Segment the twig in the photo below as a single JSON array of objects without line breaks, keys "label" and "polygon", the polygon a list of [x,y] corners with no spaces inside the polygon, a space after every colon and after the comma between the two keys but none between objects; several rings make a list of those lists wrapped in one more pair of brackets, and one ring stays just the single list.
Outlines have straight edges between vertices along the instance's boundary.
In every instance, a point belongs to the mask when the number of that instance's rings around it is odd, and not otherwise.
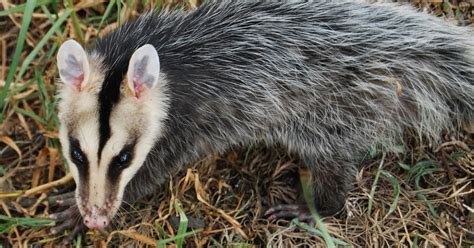
[{"label": "twig", "polygon": [[36,194],[41,193],[51,188],[58,187],[58,186],[66,184],[72,180],[73,180],[72,174],[68,174],[63,177],[62,178],[55,181],[38,186],[25,191],[10,192],[4,193],[0,193],[0,199],[7,198],[14,198],[22,196],[30,196]]},{"label": "twig", "polygon": [[63,177],[62,178],[52,182],[44,184],[28,190],[24,192],[24,196],[30,196],[34,194],[40,193],[51,188],[66,184],[71,181],[73,180],[73,178],[71,174],[68,174]]},{"label": "twig", "polygon": [[113,231],[109,236],[107,243],[110,242],[111,238],[112,237],[114,233],[121,234],[128,237],[154,247],[155,246],[157,245],[157,241],[150,238],[139,233],[135,231]]}]

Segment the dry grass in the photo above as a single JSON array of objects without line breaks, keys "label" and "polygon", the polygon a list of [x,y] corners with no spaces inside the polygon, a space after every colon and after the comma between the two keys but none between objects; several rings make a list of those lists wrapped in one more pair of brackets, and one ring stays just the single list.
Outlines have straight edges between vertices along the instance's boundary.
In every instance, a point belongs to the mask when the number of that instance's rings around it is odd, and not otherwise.
[{"label": "dry grass", "polygon": [[[56,117],[54,80],[57,74],[54,57],[60,43],[70,37],[86,42],[116,26],[117,16],[122,21],[150,7],[168,8],[180,1],[123,1],[127,3],[85,1],[54,5],[54,1],[37,0],[37,8],[29,16],[24,9],[16,10],[22,3],[12,4],[0,0],[0,89],[7,95],[0,95],[1,118],[0,143],[0,246],[57,245],[67,233],[51,235],[49,229],[53,222],[43,218],[59,209],[49,197],[55,194],[72,190],[74,186],[63,163],[57,138],[58,121]],[[190,247],[199,246],[251,247],[268,245],[277,247],[302,246],[324,246],[321,230],[296,221],[269,223],[260,216],[270,204],[291,202],[298,196],[294,186],[298,181],[297,160],[276,150],[259,147],[247,147],[219,155],[212,155],[172,178],[169,183],[154,194],[124,209],[109,232],[87,232],[82,240],[78,237],[72,245],[155,245],[160,239],[165,246],[180,246],[181,242]],[[473,136],[460,134],[447,134],[442,138],[446,142],[436,147],[425,146],[411,142],[398,155],[381,153],[374,148],[361,163],[362,168],[344,210],[337,216],[323,219],[324,224],[336,244],[346,244],[354,246],[457,247],[474,245],[474,179]],[[466,23],[473,20],[473,2],[465,1],[455,4],[439,3],[423,4],[438,14],[443,14]],[[194,8],[199,2],[190,0],[177,4],[187,8]],[[32,18],[28,28],[20,28],[27,18]],[[15,57],[16,45],[23,42],[24,46]]]}]

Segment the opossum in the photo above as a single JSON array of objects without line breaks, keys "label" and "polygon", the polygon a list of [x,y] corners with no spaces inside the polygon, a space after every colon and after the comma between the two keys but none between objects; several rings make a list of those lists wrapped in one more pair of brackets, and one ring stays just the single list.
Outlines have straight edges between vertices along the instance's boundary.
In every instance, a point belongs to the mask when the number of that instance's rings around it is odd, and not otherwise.
[{"label": "opossum", "polygon": [[[442,130],[459,130],[463,123],[474,123],[474,37],[471,29],[456,26],[407,6],[339,1],[283,2],[227,1],[207,1],[194,11],[147,12],[95,41],[94,45],[86,49],[74,40],[65,41],[58,51],[57,62],[61,84],[59,107],[60,128],[59,135],[64,155],[77,186],[75,194],[78,209],[87,227],[102,229],[109,224],[123,201],[131,202],[152,192],[176,171],[212,153],[221,153],[233,147],[260,144],[284,147],[290,153],[298,156],[301,166],[310,170],[315,207],[321,215],[334,214],[344,206],[346,195],[357,173],[357,158],[366,153],[373,144],[381,145],[388,151],[402,142],[404,130],[410,130],[418,137],[435,143]],[[286,208],[274,208],[269,214],[277,217]]]}]

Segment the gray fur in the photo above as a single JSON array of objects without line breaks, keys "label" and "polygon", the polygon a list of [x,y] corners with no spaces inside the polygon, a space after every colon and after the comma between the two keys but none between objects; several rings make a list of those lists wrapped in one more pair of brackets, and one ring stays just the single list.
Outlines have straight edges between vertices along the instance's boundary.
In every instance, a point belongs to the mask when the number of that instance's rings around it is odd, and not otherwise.
[{"label": "gray fur", "polygon": [[163,131],[145,163],[127,187],[124,199],[128,201],[151,192],[168,178],[171,173],[210,153],[222,152],[239,145],[248,145],[263,142],[269,145],[279,144],[301,157],[302,163],[312,169],[317,207],[325,214],[339,209],[356,173],[356,158],[364,154],[372,144],[380,144],[389,149],[401,143],[403,130],[413,130],[417,137],[435,142],[443,129],[459,129],[462,122],[474,122],[474,37],[470,29],[458,27],[432,16],[417,12],[409,7],[395,5],[321,1],[287,3],[240,1],[210,1],[192,13],[177,11],[159,14],[150,13],[128,23],[98,42],[94,51],[113,62],[105,66],[112,70],[129,59],[133,50],[149,42],[156,47],[161,61],[160,79],[167,83],[157,90],[165,90],[171,99]]}]

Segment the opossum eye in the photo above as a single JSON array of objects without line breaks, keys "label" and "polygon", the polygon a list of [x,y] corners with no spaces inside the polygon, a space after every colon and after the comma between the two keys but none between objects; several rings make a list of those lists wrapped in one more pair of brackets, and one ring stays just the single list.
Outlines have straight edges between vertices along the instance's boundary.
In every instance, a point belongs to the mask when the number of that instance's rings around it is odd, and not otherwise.
[{"label": "opossum eye", "polygon": [[126,153],[120,154],[118,162],[119,162],[120,165],[125,164],[129,162],[131,158],[131,154],[128,152],[124,152]]},{"label": "opossum eye", "polygon": [[83,152],[82,151],[80,147],[79,141],[74,138],[70,136],[69,138],[70,142],[70,156],[73,163],[80,167],[87,165],[87,158]]},{"label": "opossum eye", "polygon": [[130,163],[132,159],[132,145],[126,145],[122,150],[115,158],[115,164],[121,169],[125,169]]},{"label": "opossum eye", "polygon": [[77,166],[83,166],[87,163],[86,162],[85,156],[79,148],[75,147],[74,146],[71,150],[71,156],[72,160],[76,165]]}]

